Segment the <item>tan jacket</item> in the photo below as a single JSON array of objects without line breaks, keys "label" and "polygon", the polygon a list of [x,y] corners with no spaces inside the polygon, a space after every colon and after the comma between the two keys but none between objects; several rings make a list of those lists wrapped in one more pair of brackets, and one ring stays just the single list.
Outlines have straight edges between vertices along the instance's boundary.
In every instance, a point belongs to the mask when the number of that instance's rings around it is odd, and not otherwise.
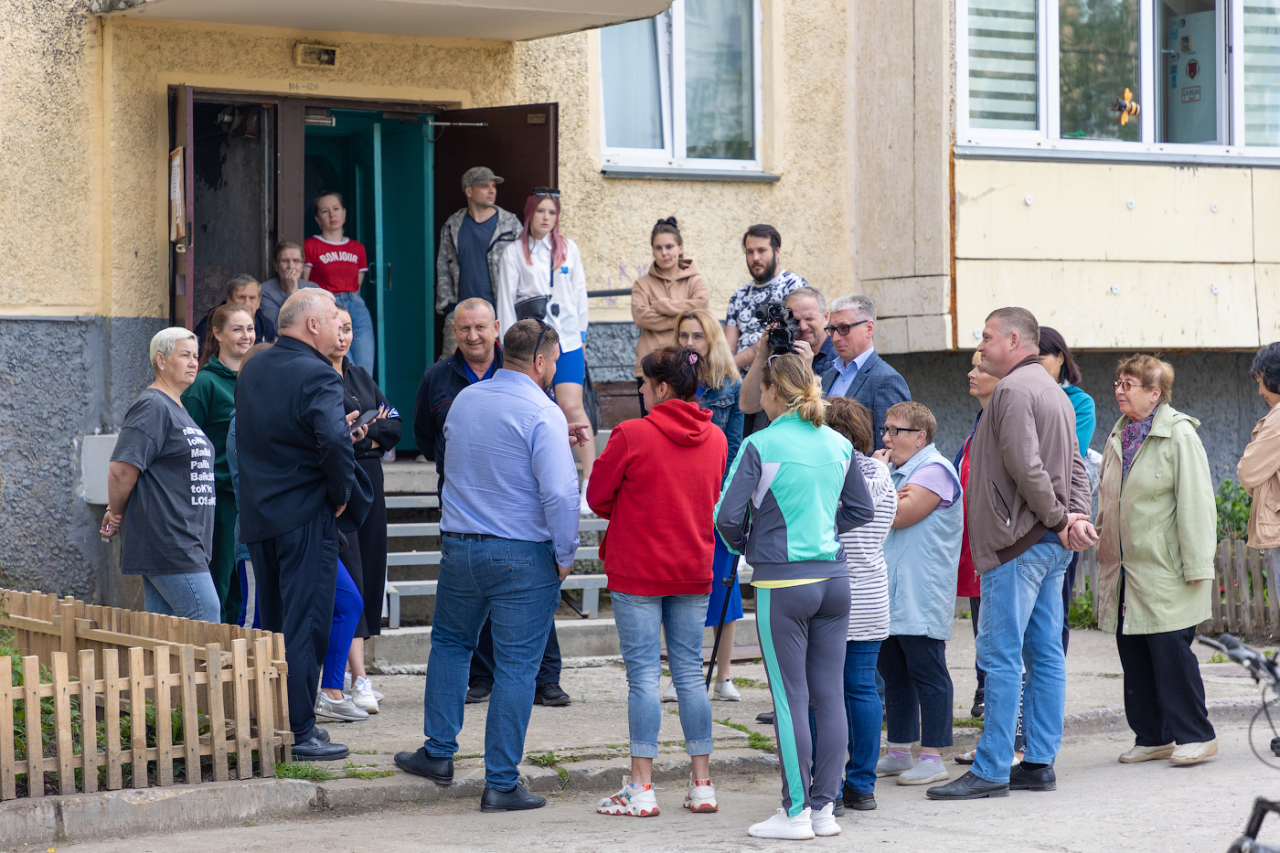
[{"label": "tan jacket", "polygon": [[1068,511],[1089,514],[1091,491],[1075,431],[1075,413],[1068,396],[1031,354],[999,381],[978,425],[970,449],[970,474],[965,495],[971,551],[977,573],[982,574],[1021,555],[1047,532],[1064,530]]},{"label": "tan jacket", "polygon": [[1261,550],[1280,547],[1280,404],[1273,407],[1263,419],[1259,420],[1252,432],[1251,438],[1237,467],[1237,474],[1240,484],[1250,495],[1252,499],[1248,528],[1248,547]]},{"label": "tan jacket", "polygon": [[631,311],[634,323],[642,330],[636,345],[635,377],[641,377],[640,359],[663,345],[672,344],[676,317],[682,312],[697,308],[707,308],[709,301],[708,286],[691,259],[681,259],[673,273],[674,277],[669,278],[654,267],[633,284],[631,299]]}]

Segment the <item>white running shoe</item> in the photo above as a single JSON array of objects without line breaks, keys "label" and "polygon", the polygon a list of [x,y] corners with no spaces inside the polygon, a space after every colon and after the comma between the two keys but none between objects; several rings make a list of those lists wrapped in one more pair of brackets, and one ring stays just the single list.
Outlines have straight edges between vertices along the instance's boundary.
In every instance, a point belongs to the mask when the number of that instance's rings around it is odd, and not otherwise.
[{"label": "white running shoe", "polygon": [[630,786],[628,778],[619,792],[609,797],[603,798],[597,802],[597,812],[602,815],[647,817],[659,815],[660,811],[656,800],[656,796],[651,785],[636,787]]},{"label": "white running shoe", "polygon": [[909,770],[913,767],[915,763],[909,755],[902,758],[895,757],[890,754],[886,753],[886,755],[879,759],[876,766],[876,777],[896,776]]},{"label": "white running shoe", "polygon": [[772,817],[749,827],[748,834],[753,837],[792,840],[807,840],[815,837],[810,809],[806,808],[797,816],[791,817],[780,807]]},{"label": "white running shoe", "polygon": [[684,808],[694,813],[714,813],[718,811],[718,806],[713,785],[709,779],[691,779],[686,794],[683,804]]},{"label": "white running shoe", "polygon": [[350,722],[367,720],[369,715],[366,711],[356,706],[349,697],[344,694],[341,700],[333,700],[322,691],[318,693],[315,715],[329,719]]},{"label": "white running shoe", "polygon": [[351,693],[352,702],[357,707],[372,715],[379,712],[378,698],[369,679],[365,677],[357,677],[354,682],[354,687]]},{"label": "white running shoe", "polygon": [[666,690],[661,693],[661,702],[678,702],[678,695],[674,683],[671,683]]},{"label": "white running shoe", "polygon": [[740,701],[742,696],[730,679],[722,681],[717,681],[712,688],[712,699],[724,701]]},{"label": "white running shoe", "polygon": [[589,506],[586,495],[589,480],[585,479],[581,482],[580,495],[580,515],[584,516],[595,517],[594,513]]},{"label": "white running shoe", "polygon": [[898,775],[896,780],[898,785],[922,785],[949,780],[949,774],[944,763],[940,760],[922,759],[916,762],[914,766]]},{"label": "white running shoe", "polygon": [[1161,746],[1135,746],[1119,756],[1119,762],[1124,763],[1137,763],[1150,760],[1169,759],[1175,752],[1176,744],[1172,742]]},{"label": "white running shoe", "polygon": [[841,826],[836,822],[833,812],[835,803],[829,803],[820,810],[813,813],[811,822],[813,833],[817,836],[835,836],[840,834],[842,830]]},{"label": "white running shoe", "polygon": [[[351,693],[352,689],[352,676],[349,670],[344,673],[344,692]],[[373,694],[375,699],[379,702],[383,701],[384,695],[380,692],[374,689]],[[370,681],[369,679],[365,678],[366,681]]]}]

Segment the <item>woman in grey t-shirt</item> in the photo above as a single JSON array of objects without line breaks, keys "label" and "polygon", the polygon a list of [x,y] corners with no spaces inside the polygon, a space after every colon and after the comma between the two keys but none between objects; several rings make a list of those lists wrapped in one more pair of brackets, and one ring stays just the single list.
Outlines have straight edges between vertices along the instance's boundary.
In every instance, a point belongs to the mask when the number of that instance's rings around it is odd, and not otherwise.
[{"label": "woman in grey t-shirt", "polygon": [[208,569],[216,501],[213,445],[181,405],[181,394],[194,382],[198,367],[198,349],[195,334],[184,328],[167,328],[155,334],[150,345],[150,360],[156,378],[128,410],[111,458],[108,485],[108,505],[101,531],[106,538],[126,528],[121,551],[121,574],[142,575],[146,611],[218,623],[220,600]]}]

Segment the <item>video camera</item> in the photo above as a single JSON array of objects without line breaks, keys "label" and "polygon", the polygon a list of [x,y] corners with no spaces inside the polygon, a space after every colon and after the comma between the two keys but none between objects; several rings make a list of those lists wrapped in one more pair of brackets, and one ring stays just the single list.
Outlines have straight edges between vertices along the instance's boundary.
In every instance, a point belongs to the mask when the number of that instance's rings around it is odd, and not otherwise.
[{"label": "video camera", "polygon": [[800,326],[792,311],[782,302],[770,302],[761,305],[755,309],[755,317],[767,330],[767,343],[773,355],[793,353],[793,345],[800,336]]}]

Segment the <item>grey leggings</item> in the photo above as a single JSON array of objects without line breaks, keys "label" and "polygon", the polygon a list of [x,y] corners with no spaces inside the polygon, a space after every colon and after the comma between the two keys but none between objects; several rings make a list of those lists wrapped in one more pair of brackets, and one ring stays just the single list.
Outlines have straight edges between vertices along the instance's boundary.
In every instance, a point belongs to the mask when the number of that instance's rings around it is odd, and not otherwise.
[{"label": "grey leggings", "polygon": [[[843,692],[843,671],[851,593],[847,576],[782,589],[756,588],[757,626],[775,709],[775,724],[782,775],[782,805],[790,816],[798,816],[806,806],[818,811],[840,796],[848,729]],[[817,737],[816,750],[809,724],[809,707],[813,708]],[[810,757],[814,759],[811,776]]]}]

